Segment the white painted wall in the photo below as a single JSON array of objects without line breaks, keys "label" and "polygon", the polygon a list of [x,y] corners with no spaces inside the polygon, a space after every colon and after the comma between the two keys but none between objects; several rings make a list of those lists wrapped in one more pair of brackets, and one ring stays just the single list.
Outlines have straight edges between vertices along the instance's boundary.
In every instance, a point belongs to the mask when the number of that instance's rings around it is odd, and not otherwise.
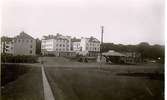
[{"label": "white painted wall", "polygon": [[50,51],[64,52],[68,52],[71,51],[71,38],[69,37],[64,37],[60,39],[50,39],[44,40],[46,39],[42,40],[42,45],[41,43],[42,47],[41,49],[43,50]]}]

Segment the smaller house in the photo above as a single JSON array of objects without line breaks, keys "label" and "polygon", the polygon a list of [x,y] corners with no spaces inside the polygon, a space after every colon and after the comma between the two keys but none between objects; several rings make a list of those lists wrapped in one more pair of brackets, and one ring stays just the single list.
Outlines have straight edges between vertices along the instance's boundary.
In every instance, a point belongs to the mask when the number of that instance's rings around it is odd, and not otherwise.
[{"label": "smaller house", "polygon": [[133,52],[129,52],[123,53],[117,52],[113,50],[110,50],[107,52],[102,53],[102,56],[105,57],[107,63],[117,63],[122,64],[120,63],[129,64],[134,64],[141,63],[141,57],[140,53]]},{"label": "smaller house", "polygon": [[124,63],[124,58],[127,56],[124,54],[120,53],[113,50],[110,50],[107,52],[101,54],[106,58],[106,62],[117,63]]}]

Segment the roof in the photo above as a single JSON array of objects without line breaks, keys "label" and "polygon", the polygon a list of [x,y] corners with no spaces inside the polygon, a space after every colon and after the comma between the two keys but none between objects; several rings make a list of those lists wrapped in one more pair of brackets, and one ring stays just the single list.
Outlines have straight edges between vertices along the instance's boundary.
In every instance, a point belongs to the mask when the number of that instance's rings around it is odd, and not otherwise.
[{"label": "roof", "polygon": [[100,42],[98,39],[91,36],[90,38],[87,38],[89,42]]},{"label": "roof", "polygon": [[44,40],[53,39],[64,39],[66,40],[72,37],[68,36],[64,36],[58,33],[56,34],[58,35],[53,35],[43,36]]},{"label": "roof", "polygon": [[82,39],[72,38],[71,41],[74,42],[80,42],[81,40]]},{"label": "roof", "polygon": [[102,55],[109,56],[127,56],[123,54],[115,51],[113,50],[109,50],[108,52],[102,53]]},{"label": "roof", "polygon": [[34,39],[34,38],[24,32],[21,32],[19,36],[18,34],[16,37],[13,38],[25,39]]}]

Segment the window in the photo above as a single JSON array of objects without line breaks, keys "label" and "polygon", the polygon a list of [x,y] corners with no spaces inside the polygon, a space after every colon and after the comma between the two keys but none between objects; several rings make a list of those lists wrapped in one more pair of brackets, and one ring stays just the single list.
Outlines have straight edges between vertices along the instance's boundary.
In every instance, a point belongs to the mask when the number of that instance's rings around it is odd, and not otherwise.
[{"label": "window", "polygon": [[27,40],[27,44],[29,41],[30,40]]},{"label": "window", "polygon": [[13,49],[13,47],[10,48]]},{"label": "window", "polygon": [[64,43],[63,46],[64,47],[65,47]]},{"label": "window", "polygon": [[62,46],[60,43],[60,48]]},{"label": "window", "polygon": [[30,45],[30,48],[32,48],[32,45]]},{"label": "window", "polygon": [[30,41],[33,42],[33,40]]},{"label": "window", "polygon": [[20,42],[20,39],[17,41]]}]

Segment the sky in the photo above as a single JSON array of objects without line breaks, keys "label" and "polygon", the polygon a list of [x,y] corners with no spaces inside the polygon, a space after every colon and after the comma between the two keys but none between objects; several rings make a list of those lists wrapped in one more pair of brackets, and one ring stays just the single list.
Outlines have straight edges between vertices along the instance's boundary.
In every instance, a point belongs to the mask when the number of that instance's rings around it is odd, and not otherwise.
[{"label": "sky", "polygon": [[101,26],[104,26],[104,42],[109,42],[117,44],[137,44],[141,42],[147,42],[151,44],[158,44],[165,45],[164,32],[164,8],[165,8],[164,4],[165,0],[3,0],[2,5],[2,26],[1,24],[2,35],[8,36],[12,37],[18,35],[22,30],[35,38],[39,38],[41,39],[43,35],[47,35],[51,34],[56,35],[56,33],[60,33],[64,35],[73,36],[80,38],[81,37],[87,37],[94,36],[100,40],[101,30]]}]

